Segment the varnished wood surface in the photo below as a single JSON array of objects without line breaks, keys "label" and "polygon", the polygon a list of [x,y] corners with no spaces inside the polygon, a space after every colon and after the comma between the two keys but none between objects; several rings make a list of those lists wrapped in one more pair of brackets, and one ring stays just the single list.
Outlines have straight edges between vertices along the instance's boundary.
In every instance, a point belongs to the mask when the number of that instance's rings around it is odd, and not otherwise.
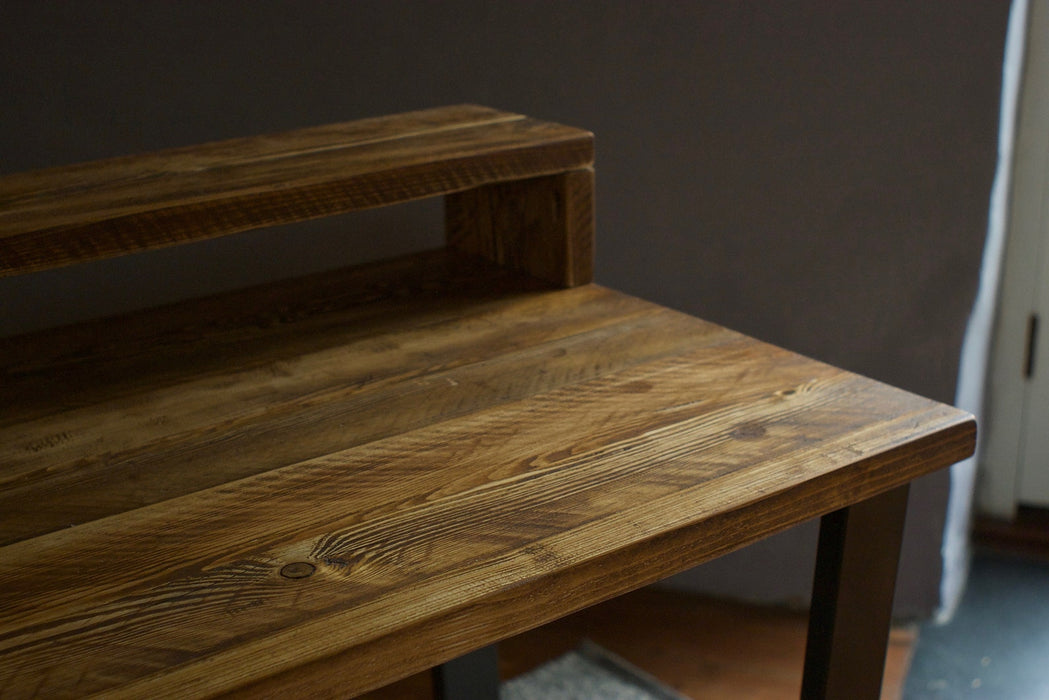
[{"label": "varnished wood surface", "polygon": [[487,184],[555,174],[592,165],[592,135],[585,131],[470,104],[422,111],[81,164],[0,177],[0,277],[279,224],[455,192]]},{"label": "varnished wood surface", "polygon": [[[877,494],[971,454],[975,435],[971,416],[595,285],[555,291],[467,256],[437,252],[134,316],[4,341],[0,354],[0,697],[167,697],[359,693],[661,578],[794,524]],[[282,576],[282,568],[300,562],[315,568],[305,579]]]},{"label": "varnished wood surface", "polygon": [[594,201],[594,171],[587,169],[571,171],[557,175],[485,186],[450,195],[446,199],[446,233],[449,245],[459,250],[480,255],[500,265],[566,287],[588,283],[593,280]]}]

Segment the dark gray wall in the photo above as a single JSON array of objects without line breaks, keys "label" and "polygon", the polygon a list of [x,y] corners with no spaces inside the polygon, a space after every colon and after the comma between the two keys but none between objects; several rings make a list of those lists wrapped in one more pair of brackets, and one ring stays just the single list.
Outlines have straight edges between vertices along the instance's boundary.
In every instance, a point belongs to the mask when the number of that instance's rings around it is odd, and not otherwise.
[{"label": "dark gray wall", "polygon": [[[455,102],[477,102],[592,129],[598,136],[598,280],[938,399],[952,401],[962,335],[977,281],[994,160],[1000,71],[1008,8],[1006,1],[846,2],[399,2],[8,2],[0,4],[0,171],[5,172]],[[271,232],[244,234],[195,250],[166,251],[1,284],[0,305],[9,331],[438,242],[438,209],[423,203],[385,217],[356,217],[306,228],[289,241]],[[809,593],[814,528],[804,527],[687,575],[689,584],[702,590],[767,599],[801,600]],[[914,490],[900,589],[901,612],[926,614],[938,601],[939,548],[948,483],[946,472],[920,482]],[[414,222],[426,222],[423,234],[408,233]]]}]

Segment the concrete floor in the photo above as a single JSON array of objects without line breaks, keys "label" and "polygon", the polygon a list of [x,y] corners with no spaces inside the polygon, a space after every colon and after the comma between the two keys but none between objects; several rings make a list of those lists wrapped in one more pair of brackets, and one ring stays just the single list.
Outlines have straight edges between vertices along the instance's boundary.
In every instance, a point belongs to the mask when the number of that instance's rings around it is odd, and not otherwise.
[{"label": "concrete floor", "polygon": [[904,690],[904,700],[952,700],[966,698],[984,698],[996,700],[1049,700],[1049,559],[982,549],[974,555],[970,575],[962,601],[952,620],[945,625],[925,624],[920,631]]}]

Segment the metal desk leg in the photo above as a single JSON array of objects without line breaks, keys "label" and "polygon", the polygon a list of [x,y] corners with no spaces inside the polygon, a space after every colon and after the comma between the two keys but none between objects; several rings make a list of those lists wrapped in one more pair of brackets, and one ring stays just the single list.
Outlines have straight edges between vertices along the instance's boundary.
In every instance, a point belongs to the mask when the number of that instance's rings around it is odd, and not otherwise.
[{"label": "metal desk leg", "polygon": [[447,662],[433,669],[434,700],[497,700],[499,695],[499,679],[497,646],[493,644]]},{"label": "metal desk leg", "polygon": [[908,485],[822,517],[801,696],[804,700],[819,699],[879,700],[891,621],[893,597],[907,503]]}]

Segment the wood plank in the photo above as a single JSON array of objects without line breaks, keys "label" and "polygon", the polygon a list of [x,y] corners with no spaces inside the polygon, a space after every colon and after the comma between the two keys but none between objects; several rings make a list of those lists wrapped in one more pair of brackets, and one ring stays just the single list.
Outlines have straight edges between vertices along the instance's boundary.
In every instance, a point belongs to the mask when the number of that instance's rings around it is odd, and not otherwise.
[{"label": "wood plank", "polygon": [[[249,352],[231,362],[234,372],[153,388],[145,377],[136,384],[139,392],[0,429],[0,543],[10,542],[187,493],[545,391],[675,352],[709,334],[708,343],[733,336],[723,329],[596,288],[585,288],[565,297],[548,293],[512,296],[499,303],[464,304],[453,334],[433,327],[448,317],[415,318],[417,324],[386,333],[381,343],[367,337],[251,369],[256,363]],[[31,513],[22,513],[18,504],[27,500],[41,504]]]},{"label": "wood plank", "polygon": [[546,289],[546,285],[500,272],[482,261],[440,249],[348,269],[323,273],[110,318],[0,340],[0,389],[8,406],[0,416],[0,425],[20,423],[59,411],[97,404],[109,398],[138,393],[144,381],[152,388],[225,373],[231,367],[258,368],[386,331],[445,322],[459,317],[461,303],[479,309],[504,297]]},{"label": "wood plank", "polygon": [[546,175],[591,165],[593,158],[592,135],[581,130],[482,109],[466,107],[436,110],[285,134],[156,153],[0,177],[0,275],[10,275],[268,226],[455,192],[490,183]]},{"label": "wood plank", "polygon": [[[462,610],[425,621],[383,638],[374,646],[325,657],[245,689],[244,698],[255,692],[274,693],[298,690],[316,692],[348,689],[345,685],[328,685],[331,673],[345,673],[340,677],[353,679],[351,694],[389,683],[385,665],[397,657],[400,668],[418,671],[470,650],[473,643],[486,643],[555,619],[569,610],[577,610],[660,579],[668,572],[681,570],[728,552],[737,545],[742,546],[801,521],[803,512],[826,512],[851,482],[847,479],[809,483],[787,494],[774,494],[766,500],[767,509],[756,505],[696,523],[694,527],[673,530],[610,556],[579,562],[552,575],[541,568],[523,584],[472,602]],[[912,474],[915,464],[944,457],[946,463],[972,448],[963,446],[973,437],[955,434],[955,445],[938,445],[911,459],[885,462],[874,467],[874,471],[902,468],[902,473]],[[704,498],[717,499],[717,491],[709,491],[687,504],[660,502],[653,508],[688,508]],[[745,480],[725,485],[731,490],[746,491],[749,484]],[[871,482],[859,491],[869,493]],[[403,658],[404,651],[411,650],[413,655]],[[198,677],[188,672],[186,679]]]},{"label": "wood plank", "polygon": [[[587,403],[585,395],[575,399],[581,388],[579,383],[538,396],[530,401],[510,403],[499,411],[481,412],[463,417],[472,427],[459,426],[460,421],[438,422],[426,429],[389,438],[395,442],[378,441],[263,474],[237,483],[237,489],[218,489],[204,500],[225,492],[220,517],[243,521],[236,529],[246,534],[255,518],[239,513],[244,507],[252,508],[251,499],[238,505],[234,503],[257,488],[277,491],[265,501],[277,513],[281,502],[315,498],[322,500],[327,489],[346,492],[347,504],[355,503],[354,513],[370,512],[376,508],[397,512],[419,499],[432,500],[431,490],[474,489],[490,480],[501,482],[543,467],[548,460],[571,458],[556,451],[552,457],[536,453],[542,434],[576,450],[601,449],[609,440],[634,438],[648,431],[677,424],[683,415],[702,417],[710,410],[711,400],[697,402],[691,394],[675,411],[667,410],[682,387],[668,386],[657,392],[635,376],[669,371],[661,365],[667,363],[692,386],[708,384],[713,377],[692,377],[683,360],[673,355],[656,366],[641,365],[625,377],[589,379],[595,393],[588,402],[601,404],[600,413],[594,415],[589,408],[562,405]],[[726,383],[735,373],[730,361],[746,352],[746,340],[736,336],[734,352],[720,353],[708,370],[714,378]],[[114,519],[81,525],[75,532],[88,532],[95,526],[107,529]],[[195,549],[186,532],[173,543],[173,547]],[[734,392],[737,396],[764,393],[768,388],[760,387]],[[471,448],[496,444],[500,453],[493,455]],[[37,602],[47,586],[39,575],[35,587]],[[628,385],[627,395],[610,402],[620,384]],[[307,521],[299,516],[286,524],[298,531]],[[303,480],[319,491],[311,494],[300,490]],[[131,527],[120,541],[133,546]],[[193,497],[177,506],[184,516]],[[501,471],[491,474],[484,464],[499,465]],[[158,555],[157,543],[135,545],[148,548]],[[144,582],[146,573],[140,567],[135,577]],[[33,545],[39,549],[47,539],[36,538]],[[224,525],[222,539],[235,532]],[[197,534],[208,539],[215,535],[206,530]],[[288,479],[288,488],[281,487],[280,479]],[[68,534],[63,532],[57,541],[67,541]],[[150,509],[135,512],[144,517]],[[422,445],[432,445],[431,450],[421,450]],[[530,417],[526,424],[521,423],[522,416]],[[321,521],[328,522],[326,515],[319,514]],[[85,543],[69,542],[75,548]],[[56,571],[60,583],[64,576]]]},{"label": "wood plank", "polygon": [[22,204],[46,202],[72,193],[96,190],[104,191],[114,186],[114,182],[127,182],[166,172],[206,170],[240,162],[261,161],[338,148],[340,144],[376,142],[444,129],[522,119],[521,115],[513,114],[478,105],[456,105],[297,129],[292,131],[243,137],[167,149],[159,152],[127,155],[96,161],[64,165],[19,173],[17,177],[5,178],[4,192],[9,203]]},{"label": "wood plank", "polygon": [[482,256],[498,264],[565,287],[589,283],[593,278],[594,205],[594,173],[590,168],[546,177],[490,185],[451,195],[446,198],[446,236],[451,247]]},{"label": "wood plank", "polygon": [[[957,412],[740,337],[739,342],[659,360],[230,484],[8,546],[0,563],[0,609],[5,610],[2,651],[23,682],[47,682],[55,659],[83,674],[72,692],[87,693],[105,688],[116,679],[143,678],[126,692],[155,695],[233,688],[248,680],[327,658],[343,649],[353,658],[361,691],[388,681],[396,642],[412,640],[418,656],[398,660],[401,674],[413,671],[669,573],[953,460],[971,446],[971,426]],[[318,576],[290,584],[277,573],[284,564],[304,558],[318,567]],[[71,587],[66,563],[76,557],[78,578]],[[123,648],[118,662],[99,649]],[[119,561],[136,563],[122,574]]]}]

